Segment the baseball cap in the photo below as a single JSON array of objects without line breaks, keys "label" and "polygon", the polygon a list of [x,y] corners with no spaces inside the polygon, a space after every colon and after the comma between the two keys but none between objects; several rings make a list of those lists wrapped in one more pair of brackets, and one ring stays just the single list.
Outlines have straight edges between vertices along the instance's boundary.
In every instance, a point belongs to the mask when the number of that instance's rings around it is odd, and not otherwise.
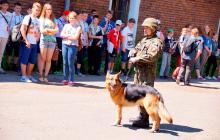
[{"label": "baseball cap", "polygon": [[169,32],[167,33],[174,32],[174,29],[173,28],[170,28],[166,31]]},{"label": "baseball cap", "polygon": [[122,25],[123,24],[121,20],[117,20],[116,23],[116,25]]}]

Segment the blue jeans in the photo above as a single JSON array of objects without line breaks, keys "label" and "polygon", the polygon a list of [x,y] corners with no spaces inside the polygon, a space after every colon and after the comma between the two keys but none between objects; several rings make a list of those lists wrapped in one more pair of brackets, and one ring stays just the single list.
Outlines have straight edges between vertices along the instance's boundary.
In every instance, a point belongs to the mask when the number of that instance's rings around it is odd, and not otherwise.
[{"label": "blue jeans", "polygon": [[76,57],[77,51],[77,46],[75,45],[70,45],[62,44],[62,50],[63,62],[63,66],[64,80],[74,81],[75,72],[75,68],[74,63]]},{"label": "blue jeans", "polygon": [[160,70],[160,76],[169,76],[170,66],[171,58],[171,54],[166,52],[163,52],[162,58],[162,62]]}]

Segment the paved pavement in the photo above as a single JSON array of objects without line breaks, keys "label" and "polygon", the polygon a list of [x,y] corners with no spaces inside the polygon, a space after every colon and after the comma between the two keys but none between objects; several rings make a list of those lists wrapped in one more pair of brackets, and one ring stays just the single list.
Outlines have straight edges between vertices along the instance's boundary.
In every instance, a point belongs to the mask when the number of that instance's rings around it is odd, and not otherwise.
[{"label": "paved pavement", "polygon": [[[117,127],[111,126],[115,116],[115,107],[110,98],[104,86],[104,77],[88,76],[76,79],[80,82],[75,87],[63,86],[56,82],[47,85],[32,83],[22,83],[18,81],[18,77],[14,73],[0,76],[0,140],[86,140],[90,139],[95,140],[140,140],[144,139],[159,140],[219,140],[220,138],[220,82],[209,81],[194,83],[192,87],[177,86],[173,81],[168,81],[156,80],[155,87],[164,95],[165,103],[174,120],[174,125],[169,125],[163,119],[162,123],[160,133],[151,133],[146,129],[142,129],[132,128],[129,119],[137,116],[138,112],[137,108],[125,108],[123,114],[122,127]],[[51,80],[60,81],[63,77],[52,77]]]}]

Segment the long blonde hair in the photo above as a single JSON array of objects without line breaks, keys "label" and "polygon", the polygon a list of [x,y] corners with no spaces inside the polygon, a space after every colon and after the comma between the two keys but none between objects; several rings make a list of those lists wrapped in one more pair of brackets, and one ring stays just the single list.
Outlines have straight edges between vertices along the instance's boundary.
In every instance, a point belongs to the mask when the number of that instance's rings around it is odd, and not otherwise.
[{"label": "long blonde hair", "polygon": [[41,18],[43,18],[44,19],[46,15],[46,11],[48,7],[51,7],[52,12],[50,16],[50,20],[54,23],[55,17],[53,13],[53,9],[51,4],[47,3],[45,4],[44,4],[40,17]]}]

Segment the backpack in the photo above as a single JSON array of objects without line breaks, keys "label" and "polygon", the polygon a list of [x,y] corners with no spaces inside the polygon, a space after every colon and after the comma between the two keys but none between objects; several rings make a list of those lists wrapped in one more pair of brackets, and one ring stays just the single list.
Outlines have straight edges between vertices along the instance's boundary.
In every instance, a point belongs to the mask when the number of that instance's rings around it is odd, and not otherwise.
[{"label": "backpack", "polygon": [[[20,23],[18,23],[14,26],[12,27],[11,34],[11,40],[12,42],[16,42],[20,40],[21,40],[21,34],[20,29],[21,25],[20,25],[22,21],[21,18],[23,18],[23,16],[21,14],[19,18],[20,22],[19,20]],[[15,22],[16,24],[16,21]]]},{"label": "backpack", "polygon": [[19,25],[15,25],[12,29],[11,34],[11,38],[12,42],[16,42],[20,40],[21,38],[21,34]]},{"label": "backpack", "polygon": [[183,52],[186,54],[190,54],[197,49],[198,45],[198,40],[196,40],[187,45],[183,48]]}]

